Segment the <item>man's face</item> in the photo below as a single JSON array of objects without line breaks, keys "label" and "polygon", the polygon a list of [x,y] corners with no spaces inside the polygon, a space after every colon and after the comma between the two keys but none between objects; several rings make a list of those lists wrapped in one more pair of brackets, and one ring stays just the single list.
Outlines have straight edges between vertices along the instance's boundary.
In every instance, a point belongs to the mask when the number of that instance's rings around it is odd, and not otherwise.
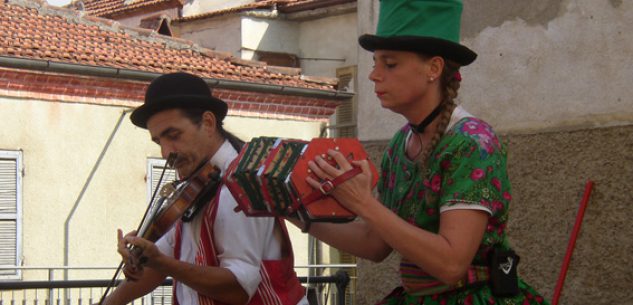
[{"label": "man's face", "polygon": [[[169,109],[157,113],[151,116],[147,123],[147,127],[153,141],[161,147],[161,153],[163,158],[167,158],[169,154],[175,152],[178,156],[174,165],[180,177],[187,177],[192,174],[202,162],[206,162],[211,158],[212,148],[212,138],[214,134],[215,126],[207,119],[203,119],[199,124],[195,124],[178,109]],[[209,112],[205,116],[211,115]]]}]

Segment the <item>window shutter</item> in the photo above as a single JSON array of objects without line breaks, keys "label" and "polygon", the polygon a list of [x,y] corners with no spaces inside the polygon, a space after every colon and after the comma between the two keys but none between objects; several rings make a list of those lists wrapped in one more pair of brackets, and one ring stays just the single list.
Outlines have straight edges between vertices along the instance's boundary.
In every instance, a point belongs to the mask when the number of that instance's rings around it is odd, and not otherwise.
[{"label": "window shutter", "polygon": [[[0,151],[0,265],[11,266],[19,266],[19,226],[20,198],[19,193],[21,190],[20,168],[21,153],[13,151]],[[0,271],[0,277],[12,277],[18,275],[18,270],[5,269]]]},{"label": "window shutter", "polygon": [[[334,133],[335,137],[356,137],[357,133],[356,118],[356,95],[351,100],[345,101],[342,105],[337,107],[335,118]],[[356,67],[354,66],[336,69],[336,74],[339,81],[339,90],[343,90],[351,92],[354,92],[356,87]]]},{"label": "window shutter", "polygon": [[[150,200],[158,183],[166,163],[165,159],[148,159],[148,174],[148,183],[147,187],[148,191],[148,201]],[[172,286],[158,286],[153,292],[145,297],[145,301],[149,304],[172,305]],[[162,186],[177,179],[177,175],[175,170],[169,168],[165,170],[162,180],[160,182],[159,191]],[[155,201],[160,197],[160,193],[155,197]]]},{"label": "window shutter", "polygon": [[[162,173],[165,166],[165,159],[148,159],[149,178],[150,183],[148,186],[148,201],[150,200],[156,187],[158,183]],[[176,170],[167,168],[169,169],[166,169],[159,188],[159,192],[162,186],[177,179]],[[159,197],[159,195],[156,196]]]}]

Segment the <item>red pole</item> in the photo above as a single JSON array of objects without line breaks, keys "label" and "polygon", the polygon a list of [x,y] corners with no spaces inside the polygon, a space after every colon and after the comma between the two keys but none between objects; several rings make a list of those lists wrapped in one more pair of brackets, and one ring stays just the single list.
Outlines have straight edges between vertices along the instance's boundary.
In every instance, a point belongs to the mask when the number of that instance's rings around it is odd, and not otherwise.
[{"label": "red pole", "polygon": [[555,289],[553,298],[552,305],[558,305],[558,303],[565,279],[568,268],[575,245],[576,240],[579,232],[586,208],[593,186],[593,182],[590,180],[588,180],[585,186],[585,191],[577,214],[575,223],[572,232],[568,245],[562,267],[558,279]]}]

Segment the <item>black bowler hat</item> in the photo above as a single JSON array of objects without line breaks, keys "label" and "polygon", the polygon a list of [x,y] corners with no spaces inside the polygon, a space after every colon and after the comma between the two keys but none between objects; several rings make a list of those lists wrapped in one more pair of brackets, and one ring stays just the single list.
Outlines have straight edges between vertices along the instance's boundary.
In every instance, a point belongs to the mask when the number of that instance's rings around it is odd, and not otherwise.
[{"label": "black bowler hat", "polygon": [[370,51],[381,50],[393,50],[417,52],[434,56],[438,55],[458,63],[463,66],[470,64],[476,59],[477,54],[465,46],[460,44],[460,33],[462,6],[462,0],[381,0],[378,24],[375,35],[365,34],[359,37],[359,44],[365,49]]},{"label": "black bowler hat", "polygon": [[182,72],[176,72],[159,76],[151,82],[146,91],[144,104],[137,108],[133,111],[130,118],[133,124],[143,128],[147,128],[147,122],[150,117],[158,112],[169,109],[178,108],[197,108],[206,109],[214,113],[218,121],[221,122],[227,114],[228,106],[224,101],[212,96],[211,90],[205,81],[200,77],[190,74]]}]

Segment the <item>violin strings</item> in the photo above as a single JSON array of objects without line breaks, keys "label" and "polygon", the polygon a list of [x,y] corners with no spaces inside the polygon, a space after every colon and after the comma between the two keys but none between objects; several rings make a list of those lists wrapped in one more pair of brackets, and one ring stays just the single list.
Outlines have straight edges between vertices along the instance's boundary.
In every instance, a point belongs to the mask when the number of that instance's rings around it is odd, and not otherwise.
[{"label": "violin strings", "polygon": [[[177,157],[177,153],[171,152],[166,161],[166,163],[162,170],[161,174],[159,178],[150,200],[149,205],[143,216],[138,228],[137,229],[137,235],[143,235],[144,232],[140,232],[142,227],[145,222],[150,211],[157,211],[158,209],[153,208],[155,204],[155,201],[158,191],[159,190],[165,173],[167,168],[173,166]],[[152,219],[153,217],[155,215],[152,215]]]},{"label": "violin strings", "polygon": [[[167,158],[165,166],[162,171],[155,189],[151,198],[149,204],[137,229],[137,235],[143,235],[138,231],[140,231],[146,219],[149,212],[154,204],[155,199],[167,168],[172,168],[174,164],[177,157],[177,153],[171,152]],[[111,281],[104,292],[98,304],[102,305],[109,291],[114,285],[121,270],[125,262],[121,261]]]}]

